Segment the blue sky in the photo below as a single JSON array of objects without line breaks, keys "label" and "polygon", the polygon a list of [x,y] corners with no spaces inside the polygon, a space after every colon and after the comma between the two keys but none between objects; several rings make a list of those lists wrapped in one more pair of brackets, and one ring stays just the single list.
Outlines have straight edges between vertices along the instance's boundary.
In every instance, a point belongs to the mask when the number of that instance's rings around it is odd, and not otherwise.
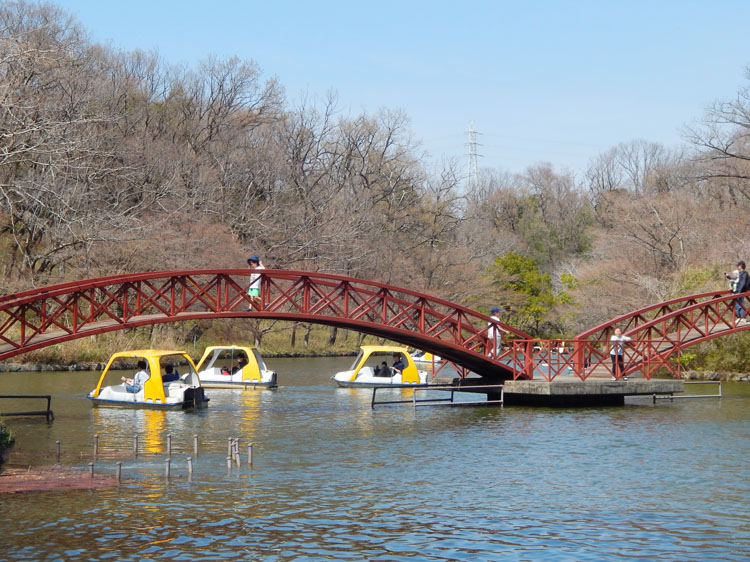
[{"label": "blue sky", "polygon": [[95,40],[125,50],[156,50],[168,62],[192,64],[210,55],[253,59],[267,77],[277,76],[291,104],[303,94],[322,99],[328,91],[336,91],[344,114],[372,113],[381,108],[401,109],[410,117],[412,133],[434,162],[453,157],[465,168],[469,125],[472,120],[479,135],[479,166],[517,173],[543,161],[580,174],[594,156],[621,142],[643,139],[674,147],[682,144],[681,129],[696,119],[714,100],[730,98],[748,84],[744,71],[750,66],[750,1],[687,1],[464,1],[295,2],[130,0],[126,3],[86,0],[63,0],[55,3],[75,16]]}]

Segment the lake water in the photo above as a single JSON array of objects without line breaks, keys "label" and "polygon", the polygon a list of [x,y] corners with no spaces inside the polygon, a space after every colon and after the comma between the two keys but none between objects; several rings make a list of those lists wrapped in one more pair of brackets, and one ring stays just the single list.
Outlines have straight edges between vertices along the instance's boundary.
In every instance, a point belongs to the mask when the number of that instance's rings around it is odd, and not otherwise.
[{"label": "lake water", "polygon": [[[353,358],[267,359],[268,365],[279,373],[279,389],[258,391],[208,390],[210,407],[193,413],[94,408],[84,395],[94,387],[99,373],[0,373],[0,393],[53,393],[54,423],[37,418],[7,418],[17,440],[10,466],[54,464],[55,441],[61,440],[62,463],[86,469],[92,459],[94,434],[100,435],[96,472],[115,474],[115,462],[122,462],[123,484],[118,488],[0,495],[0,560],[375,560],[570,561],[592,560],[729,561],[750,560],[750,385],[723,384],[724,397],[653,403],[648,399],[632,399],[623,407],[575,409],[508,407],[370,407],[371,391],[335,388],[329,375],[348,366]],[[227,472],[227,439],[239,437],[243,464]],[[189,480],[186,457],[193,456],[193,434],[199,434],[200,450]],[[165,478],[166,434],[172,434],[171,478]],[[132,456],[134,431],[140,436],[140,455]],[[247,467],[247,442],[253,442],[253,466]],[[410,397],[409,391],[389,390],[392,397]],[[4,400],[0,409],[14,409]]]}]

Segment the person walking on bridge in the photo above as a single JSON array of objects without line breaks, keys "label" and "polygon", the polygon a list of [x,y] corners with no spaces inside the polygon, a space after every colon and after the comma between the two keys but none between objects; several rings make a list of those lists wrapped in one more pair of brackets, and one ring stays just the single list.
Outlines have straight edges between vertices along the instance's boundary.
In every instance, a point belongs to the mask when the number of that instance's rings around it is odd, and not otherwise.
[{"label": "person walking on bridge", "polygon": [[[488,333],[489,347],[490,351],[489,356],[496,358],[502,353],[502,330],[493,323],[488,323]],[[491,321],[500,322],[499,314],[502,311],[496,306],[491,309]]]},{"label": "person walking on bridge", "polygon": [[624,359],[624,344],[633,340],[632,338],[627,336],[623,336],[621,328],[616,328],[610,339],[611,346],[610,351],[610,356],[612,364],[612,375],[611,380],[616,380],[621,377],[625,381],[629,380],[624,375],[625,370]]},{"label": "person walking on bridge", "polygon": [[[261,299],[260,295],[261,285],[261,273],[252,273],[250,276],[250,281],[248,289],[248,295],[250,298],[252,306],[247,308],[247,311],[252,311],[254,307],[256,309],[261,309]],[[261,270],[265,268],[260,260],[257,256],[253,256],[247,259],[248,269]]]},{"label": "person walking on bridge", "polygon": [[[750,279],[746,270],[746,266],[744,261],[739,261],[737,264],[738,273],[736,281],[733,291],[734,294],[740,294],[749,290],[750,290]],[[748,324],[748,320],[746,319],[747,312],[744,307],[744,297],[737,297],[734,302],[735,308],[735,314],[737,318],[737,326]],[[726,278],[730,278],[725,272],[724,274]]]}]

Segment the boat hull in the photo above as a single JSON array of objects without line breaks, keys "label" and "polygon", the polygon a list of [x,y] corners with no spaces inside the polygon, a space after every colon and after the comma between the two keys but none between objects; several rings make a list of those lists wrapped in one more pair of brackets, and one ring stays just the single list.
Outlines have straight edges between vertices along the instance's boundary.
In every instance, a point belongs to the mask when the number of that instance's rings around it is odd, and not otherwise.
[{"label": "boat hull", "polygon": [[243,378],[241,373],[237,373],[232,375],[222,374],[220,369],[216,368],[212,368],[200,372],[199,375],[201,382],[201,386],[208,388],[221,389],[244,388],[250,387],[273,388],[277,388],[277,376],[276,372],[268,371],[261,371],[261,379],[251,379]]},{"label": "boat hull", "polygon": [[340,381],[342,380],[333,379],[339,387],[350,388],[358,387],[360,388],[387,387],[392,386],[395,388],[420,387],[425,387],[429,385],[426,383],[405,383],[375,382]]},{"label": "boat hull", "polygon": [[180,411],[190,409],[199,409],[206,408],[208,404],[208,398],[196,405],[192,403],[180,402],[182,403],[170,403],[166,404],[162,403],[131,401],[110,400],[90,397],[92,396],[86,396],[91,400],[93,405],[99,407],[109,407],[131,409],[145,409],[168,410]]},{"label": "boat hull", "polygon": [[277,385],[275,381],[271,382],[254,382],[250,381],[234,382],[225,382],[201,381],[204,388],[222,389],[253,388],[257,387],[261,388],[270,389],[277,388]]},{"label": "boat hull", "polygon": [[203,387],[196,387],[180,388],[181,399],[168,398],[166,402],[143,399],[143,391],[134,394],[122,391],[121,384],[114,387],[105,387],[96,398],[92,393],[87,394],[87,398],[96,406],[127,408],[142,408],[164,410],[178,410],[199,409],[207,407],[209,399],[205,395]]}]

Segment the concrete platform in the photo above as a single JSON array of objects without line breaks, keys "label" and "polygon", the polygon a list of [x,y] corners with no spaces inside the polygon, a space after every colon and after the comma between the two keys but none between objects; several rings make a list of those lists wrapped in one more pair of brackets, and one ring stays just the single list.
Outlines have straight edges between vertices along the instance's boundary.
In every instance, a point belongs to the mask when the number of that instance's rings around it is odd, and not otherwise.
[{"label": "concrete platform", "polygon": [[684,382],[680,380],[666,379],[631,379],[627,381],[612,381],[608,379],[589,379],[582,381],[574,377],[557,377],[551,383],[544,380],[509,380],[504,382],[504,404],[509,405],[563,406],[598,406],[623,405],[625,396],[652,395],[667,395],[684,392]]}]

